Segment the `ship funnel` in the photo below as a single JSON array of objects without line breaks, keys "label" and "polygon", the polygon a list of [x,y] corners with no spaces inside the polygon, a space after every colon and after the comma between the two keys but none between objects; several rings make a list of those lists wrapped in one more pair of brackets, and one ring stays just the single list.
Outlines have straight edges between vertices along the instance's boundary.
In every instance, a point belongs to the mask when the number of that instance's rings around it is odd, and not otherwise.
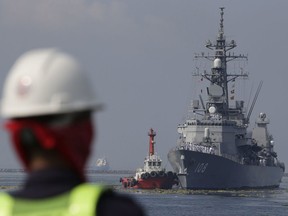
[{"label": "ship funnel", "polygon": [[218,58],[216,58],[213,63],[213,68],[221,68],[221,60]]}]

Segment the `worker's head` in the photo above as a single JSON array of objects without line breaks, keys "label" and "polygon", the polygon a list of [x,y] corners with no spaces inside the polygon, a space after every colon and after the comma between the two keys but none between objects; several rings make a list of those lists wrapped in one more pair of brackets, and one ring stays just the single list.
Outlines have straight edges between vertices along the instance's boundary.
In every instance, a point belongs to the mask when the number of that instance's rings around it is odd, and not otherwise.
[{"label": "worker's head", "polygon": [[101,108],[101,104],[96,99],[89,82],[83,69],[75,59],[69,55],[57,49],[41,49],[30,51],[21,56],[16,62],[9,73],[4,84],[3,95],[1,103],[1,113],[4,118],[8,119],[6,125],[10,132],[14,146],[23,163],[27,169],[31,169],[31,162],[33,158],[40,157],[44,157],[50,161],[62,161],[64,164],[68,164],[78,172],[82,172],[90,151],[93,135],[93,130],[91,112]]}]

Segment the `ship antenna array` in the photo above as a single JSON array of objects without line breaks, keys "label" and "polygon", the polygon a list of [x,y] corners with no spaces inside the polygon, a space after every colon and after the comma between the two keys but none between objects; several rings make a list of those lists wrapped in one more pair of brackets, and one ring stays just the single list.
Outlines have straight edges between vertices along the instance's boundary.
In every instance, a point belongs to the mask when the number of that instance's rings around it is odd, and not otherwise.
[{"label": "ship antenna array", "polygon": [[250,108],[247,114],[246,121],[248,124],[250,120],[250,117],[254,108],[255,105],[261,89],[263,84],[263,80],[261,80],[259,84],[254,97]]},{"label": "ship antenna array", "polygon": [[199,69],[191,76],[200,76],[208,81],[212,84],[218,85],[223,88],[223,91],[225,95],[225,101],[226,107],[224,112],[228,111],[229,104],[229,100],[228,95],[229,94],[228,87],[228,83],[232,81],[239,77],[244,77],[242,78],[248,77],[248,74],[241,71],[241,73],[227,73],[227,63],[232,60],[239,59],[248,60],[248,56],[242,54],[238,55],[227,51],[234,49],[237,46],[235,41],[233,40],[227,42],[224,33],[224,7],[220,7],[220,27],[218,32],[218,36],[215,43],[213,43],[209,40],[207,41],[205,46],[209,49],[214,51],[215,53],[211,55],[208,52],[207,56],[203,51],[201,54],[195,54],[194,58],[196,59],[203,58],[213,62],[217,59],[219,59],[221,63],[221,66],[216,68],[212,68],[211,74],[204,71],[205,72],[200,74]]},{"label": "ship antenna array", "polygon": [[220,32],[220,37],[223,38],[224,34],[224,23],[223,25],[224,20],[223,15],[224,17],[224,11],[225,7],[220,7],[221,12],[220,13],[221,16],[220,21],[220,27],[219,34]]},{"label": "ship antenna array", "polygon": [[204,113],[206,113],[205,108],[204,102],[202,97],[203,96],[199,95],[200,103],[201,101],[202,108],[204,111]]}]

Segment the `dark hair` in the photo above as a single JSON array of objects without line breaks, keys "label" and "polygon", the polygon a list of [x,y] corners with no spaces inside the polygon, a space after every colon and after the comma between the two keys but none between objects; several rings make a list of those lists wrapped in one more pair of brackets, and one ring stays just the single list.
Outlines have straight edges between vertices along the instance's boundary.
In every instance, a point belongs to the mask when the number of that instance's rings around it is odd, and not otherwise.
[{"label": "dark hair", "polygon": [[29,161],[30,160],[36,156],[42,155],[42,156],[47,154],[47,150],[44,150],[40,144],[40,143],[38,139],[31,128],[23,128],[20,133],[20,139],[21,145]]},{"label": "dark hair", "polygon": [[[45,149],[41,146],[40,142],[34,132],[31,128],[23,128],[20,133],[20,141],[24,151],[27,156],[28,160],[32,159],[36,156],[40,156],[44,157],[48,159],[55,159],[55,158],[58,154],[58,152],[53,149]],[[34,121],[40,122],[48,125],[52,127],[60,127],[66,125],[72,124],[83,119],[85,119],[91,116],[91,111],[82,111],[80,112],[70,113],[51,115],[40,116],[21,118],[22,119],[28,119]]]},{"label": "dark hair", "polygon": [[72,123],[79,121],[79,120],[87,118],[91,116],[92,112],[91,110],[84,110],[86,111],[82,111],[70,113],[64,113],[58,114],[44,115],[28,117],[14,118],[15,120],[19,119],[20,121],[21,119],[25,120],[25,119],[43,123],[48,125],[52,124],[57,124],[57,122],[61,122]]}]

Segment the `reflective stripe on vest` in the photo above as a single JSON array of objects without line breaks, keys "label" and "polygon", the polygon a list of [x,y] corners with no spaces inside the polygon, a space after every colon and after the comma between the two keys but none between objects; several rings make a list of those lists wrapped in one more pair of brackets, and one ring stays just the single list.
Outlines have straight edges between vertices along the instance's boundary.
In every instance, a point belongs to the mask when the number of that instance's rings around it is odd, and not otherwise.
[{"label": "reflective stripe on vest", "polygon": [[0,194],[0,216],[65,216],[96,216],[96,206],[102,193],[108,189],[104,188],[106,187],[87,184],[81,184],[69,192],[52,198],[36,199],[15,199],[11,196],[5,193]]}]

